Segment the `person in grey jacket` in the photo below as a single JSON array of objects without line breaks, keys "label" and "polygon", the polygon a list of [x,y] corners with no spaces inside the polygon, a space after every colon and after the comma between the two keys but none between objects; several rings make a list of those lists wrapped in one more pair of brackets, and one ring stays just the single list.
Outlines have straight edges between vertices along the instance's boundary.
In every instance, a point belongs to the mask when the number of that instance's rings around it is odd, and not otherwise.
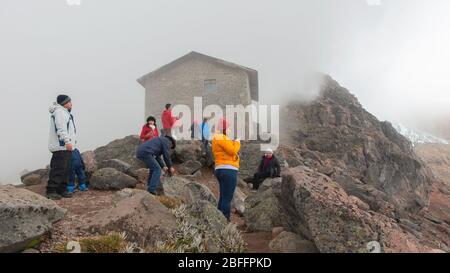
[{"label": "person in grey jacket", "polygon": [[71,166],[72,152],[76,147],[76,129],[73,117],[71,114],[72,106],[71,98],[66,95],[59,95],[56,102],[49,108],[49,111],[51,116],[50,120],[49,149],[52,154],[49,177],[47,188],[47,198],[54,200],[58,200],[62,198],[69,198],[73,195],[67,192],[67,185],[71,172]]}]

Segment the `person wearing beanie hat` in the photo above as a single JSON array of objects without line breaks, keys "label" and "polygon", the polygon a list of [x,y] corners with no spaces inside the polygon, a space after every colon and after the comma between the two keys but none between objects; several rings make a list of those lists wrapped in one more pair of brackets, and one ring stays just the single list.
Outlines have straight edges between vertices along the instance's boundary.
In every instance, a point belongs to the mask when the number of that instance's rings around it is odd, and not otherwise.
[{"label": "person wearing beanie hat", "polygon": [[73,117],[71,113],[72,107],[71,97],[65,95],[60,95],[56,98],[56,102],[49,108],[50,119],[49,149],[52,154],[49,177],[46,191],[48,199],[57,200],[64,198],[68,198],[72,196],[67,190],[68,181],[69,181],[71,173],[72,153],[74,151],[76,143],[76,129]]},{"label": "person wearing beanie hat", "polygon": [[57,103],[62,106],[64,106],[68,103],[71,102],[71,98],[69,96],[65,95],[59,95],[57,98]]},{"label": "person wearing beanie hat", "polygon": [[220,195],[218,204],[218,208],[230,223],[231,217],[231,204],[236,189],[237,181],[237,176],[240,165],[239,151],[241,146],[239,140],[232,140],[227,136],[227,132],[231,124],[225,119],[221,118],[217,126],[218,132],[213,136],[212,143],[212,152],[214,156],[215,166],[215,175],[218,180],[220,188]]},{"label": "person wearing beanie hat", "polygon": [[264,155],[261,160],[258,167],[257,171],[252,178],[243,179],[245,182],[253,184],[253,189],[257,191],[266,178],[280,177],[281,173],[281,167],[279,161],[271,148],[264,149]]}]

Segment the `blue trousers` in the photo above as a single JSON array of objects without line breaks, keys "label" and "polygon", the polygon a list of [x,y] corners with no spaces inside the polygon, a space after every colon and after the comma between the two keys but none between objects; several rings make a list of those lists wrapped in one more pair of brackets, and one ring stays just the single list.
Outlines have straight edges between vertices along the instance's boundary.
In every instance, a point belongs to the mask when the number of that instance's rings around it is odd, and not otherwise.
[{"label": "blue trousers", "polygon": [[84,184],[85,185],[87,177],[86,177],[84,169],[84,166],[81,155],[78,149],[76,149],[72,151],[71,165],[71,170],[68,187],[75,187],[75,177],[79,178],[78,179],[78,184],[79,186]]},{"label": "blue trousers", "polygon": [[142,158],[138,158],[145,162],[146,166],[150,169],[150,174],[148,180],[148,191],[151,193],[156,193],[156,190],[160,183],[160,179],[162,171],[160,166],[158,162],[153,155],[148,155]]},{"label": "blue trousers", "polygon": [[218,204],[218,208],[224,215],[230,222],[231,212],[231,204],[235,191],[237,183],[237,175],[238,171],[229,169],[218,169],[215,171],[215,175],[219,182],[220,190],[220,195]]}]

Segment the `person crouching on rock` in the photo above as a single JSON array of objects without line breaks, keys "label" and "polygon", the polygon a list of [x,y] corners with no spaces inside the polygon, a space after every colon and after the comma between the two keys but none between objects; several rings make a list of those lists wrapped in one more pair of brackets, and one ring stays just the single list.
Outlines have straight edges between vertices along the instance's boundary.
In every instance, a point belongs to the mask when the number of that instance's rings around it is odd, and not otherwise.
[{"label": "person crouching on rock", "polygon": [[[151,194],[156,195],[156,190],[160,183],[161,173],[163,168],[165,172],[169,171],[169,173],[174,174],[175,172],[172,162],[170,158],[170,149],[175,149],[176,145],[176,142],[174,138],[170,136],[165,136],[161,137],[154,138],[140,145],[137,150],[137,158],[143,161],[150,170],[150,174],[148,180],[148,190]],[[164,159],[164,163],[161,159],[161,155]]]},{"label": "person crouching on rock", "polygon": [[278,160],[275,156],[272,149],[267,149],[264,155],[261,160],[257,171],[254,175],[253,179],[244,179],[248,183],[253,183],[253,190],[258,190],[260,186],[266,178],[280,177],[281,171],[280,164]]},{"label": "person crouching on rock", "polygon": [[218,208],[224,215],[230,223],[231,211],[231,204],[235,191],[237,183],[237,176],[240,165],[240,159],[238,153],[240,150],[241,145],[239,140],[231,140],[227,135],[230,125],[227,120],[221,118],[217,127],[218,131],[213,137],[212,142],[212,151],[215,162],[215,175],[219,182],[220,194]]},{"label": "person crouching on rock", "polygon": [[71,98],[66,95],[59,95],[56,101],[49,109],[51,116],[50,122],[49,149],[52,154],[48,184],[46,190],[47,199],[58,200],[62,198],[68,198],[72,197],[72,194],[67,192],[67,185],[71,171],[72,150],[74,150],[76,143],[76,130],[74,120],[71,114],[72,106]]},{"label": "person crouching on rock", "polygon": [[145,142],[151,140],[151,139],[159,137],[159,133],[156,124],[156,119],[152,116],[151,116],[147,118],[147,122],[143,127],[141,131],[140,138],[142,142]]}]

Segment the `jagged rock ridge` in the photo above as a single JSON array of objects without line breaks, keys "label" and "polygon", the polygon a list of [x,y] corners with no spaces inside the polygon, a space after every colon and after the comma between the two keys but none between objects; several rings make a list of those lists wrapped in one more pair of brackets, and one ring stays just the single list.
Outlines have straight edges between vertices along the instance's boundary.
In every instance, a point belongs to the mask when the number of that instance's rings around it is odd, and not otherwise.
[{"label": "jagged rock ridge", "polygon": [[393,204],[399,209],[417,212],[427,204],[430,187],[431,175],[428,170],[416,155],[410,142],[393,128],[389,122],[381,122],[374,116],[365,110],[354,96],[330,77],[325,77],[319,97],[313,102],[309,104],[290,104],[284,114],[282,121],[288,121],[281,126],[286,129],[282,132],[284,143],[292,145],[299,149],[301,155],[306,156],[311,161],[310,165],[315,167],[319,171],[326,174],[343,186],[347,193],[354,195],[369,203],[374,210],[386,209],[386,202]]}]

